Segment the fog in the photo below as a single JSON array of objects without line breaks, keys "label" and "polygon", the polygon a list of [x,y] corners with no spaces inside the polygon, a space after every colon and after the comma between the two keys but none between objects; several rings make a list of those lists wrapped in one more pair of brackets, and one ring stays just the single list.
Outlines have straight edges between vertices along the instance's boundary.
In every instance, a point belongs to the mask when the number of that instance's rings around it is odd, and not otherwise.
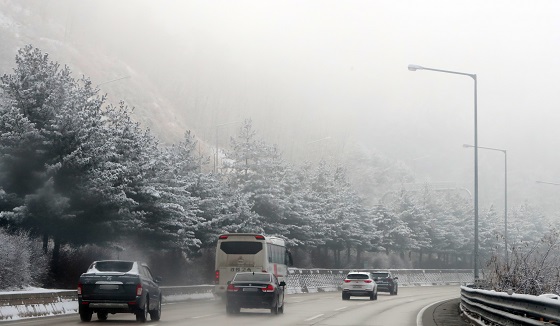
[{"label": "fog", "polygon": [[[21,39],[27,43],[57,37],[63,45],[48,49],[53,57],[72,62],[99,84],[124,76],[131,77],[99,86],[103,91],[132,103],[139,102],[133,93],[121,89],[138,88],[148,97],[138,110],[149,112],[153,125],[174,126],[159,128],[180,137],[183,129],[191,129],[205,142],[223,147],[236,130],[236,121],[252,118],[255,127],[270,143],[277,143],[288,159],[300,161],[315,156],[341,161],[355,148],[386,156],[389,161],[399,161],[409,167],[418,183],[448,182],[473,190],[474,151],[462,145],[474,143],[474,114],[473,81],[470,77],[426,71],[408,72],[407,64],[476,74],[478,79],[478,145],[508,150],[509,201],[513,206],[527,199],[551,213],[560,208],[555,200],[560,187],[535,182],[541,180],[560,184],[558,142],[560,116],[558,82],[560,71],[560,1],[398,1],[390,0],[368,1],[262,1],[150,0],[33,1],[43,20],[28,24],[56,24],[51,35],[29,35]],[[479,149],[480,200],[482,205],[502,207],[504,188],[504,157],[503,153]],[[112,69],[102,66],[96,57],[102,54],[114,62]],[[81,49],[81,60],[68,48]]]}]

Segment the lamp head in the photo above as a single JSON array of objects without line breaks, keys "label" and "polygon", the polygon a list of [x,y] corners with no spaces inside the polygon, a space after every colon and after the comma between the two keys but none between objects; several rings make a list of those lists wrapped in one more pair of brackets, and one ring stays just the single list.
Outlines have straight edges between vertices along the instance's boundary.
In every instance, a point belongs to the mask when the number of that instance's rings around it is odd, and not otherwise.
[{"label": "lamp head", "polygon": [[408,66],[408,70],[410,71],[414,71],[423,69],[423,67],[418,65],[413,64],[409,64]]}]

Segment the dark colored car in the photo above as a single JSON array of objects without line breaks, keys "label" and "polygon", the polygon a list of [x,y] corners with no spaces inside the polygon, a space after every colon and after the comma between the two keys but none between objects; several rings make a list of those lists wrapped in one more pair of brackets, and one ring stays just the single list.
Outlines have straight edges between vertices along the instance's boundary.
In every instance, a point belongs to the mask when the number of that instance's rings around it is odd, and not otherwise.
[{"label": "dark colored car", "polygon": [[272,273],[260,272],[238,272],[228,284],[226,295],[226,312],[229,314],[235,314],[239,313],[241,308],[247,308],[270,309],[272,314],[284,313],[284,289],[286,284],[283,280],[279,282],[276,276]]},{"label": "dark colored car", "polygon": [[160,280],[153,277],[149,267],[144,263],[132,261],[112,260],[93,262],[85,273],[80,276],[78,287],[78,298],[80,319],[85,322],[91,321],[93,312],[97,314],[97,318],[102,321],[108,319],[108,314],[123,313],[134,313],[138,322],[146,322],[149,313],[150,319],[156,321],[161,319],[162,294],[158,284]]},{"label": "dark colored car", "polygon": [[376,283],[378,287],[378,291],[388,292],[392,295],[397,295],[398,291],[398,277],[393,277],[390,271],[376,271],[372,273],[372,274]]}]

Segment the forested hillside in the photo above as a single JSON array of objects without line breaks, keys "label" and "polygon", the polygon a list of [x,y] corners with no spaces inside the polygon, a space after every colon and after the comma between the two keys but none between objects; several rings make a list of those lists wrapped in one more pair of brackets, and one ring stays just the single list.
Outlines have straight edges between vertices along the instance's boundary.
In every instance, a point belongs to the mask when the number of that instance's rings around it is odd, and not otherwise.
[{"label": "forested hillside", "polygon": [[[472,240],[472,204],[470,198],[455,192],[435,191],[428,186],[416,191],[399,190],[386,205],[368,205],[349,183],[345,167],[328,161],[297,165],[288,163],[276,147],[264,141],[250,119],[243,121],[215,170],[207,167],[211,164],[210,157],[200,154],[196,137],[187,129],[182,140],[170,145],[162,144],[151,131],[132,119],[131,109],[124,104],[111,105],[86,76],[76,79],[70,68],[53,60],[38,48],[29,45],[20,49],[15,59],[15,70],[0,77],[0,222],[2,233],[29,237],[30,244],[41,238],[43,255],[49,258],[51,285],[70,286],[73,278],[67,266],[76,266],[76,274],[89,257],[133,257],[162,262],[158,266],[187,264],[191,281],[211,277],[211,255],[218,234],[225,232],[255,232],[278,235],[287,239],[294,252],[298,267],[471,267]],[[486,258],[502,247],[500,219],[491,207],[482,214],[481,251]],[[528,221],[538,219],[542,228],[546,227],[544,216],[529,205],[523,205],[512,214],[514,228],[512,243],[534,238],[528,231],[539,233],[539,229],[524,227]],[[11,267],[25,257],[34,262],[38,252],[32,245],[2,249],[25,251],[26,255],[2,255],[13,262],[1,265]],[[170,270],[179,273],[168,278],[177,282],[186,282],[184,271]],[[7,277],[1,287],[23,285]],[[188,265],[198,261],[198,269]],[[43,279],[35,274],[35,282]]]}]

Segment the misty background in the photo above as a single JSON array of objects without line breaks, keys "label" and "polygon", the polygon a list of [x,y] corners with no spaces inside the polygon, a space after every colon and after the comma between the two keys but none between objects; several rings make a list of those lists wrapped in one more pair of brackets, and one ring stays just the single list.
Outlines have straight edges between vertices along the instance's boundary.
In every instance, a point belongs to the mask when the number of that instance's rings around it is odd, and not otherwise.
[{"label": "misty background", "polygon": [[[558,146],[559,96],[556,78],[560,72],[559,54],[560,21],[556,18],[560,3],[552,1],[465,1],[459,2],[437,1],[112,1],[24,1],[0,1],[0,62],[3,74],[11,71],[17,48],[30,43],[48,53],[52,59],[71,66],[73,71],[89,76],[112,101],[122,100],[136,108],[136,118],[155,132],[162,141],[171,143],[180,139],[187,128],[201,140],[201,151],[211,156],[214,146],[227,147],[241,120],[251,117],[255,129],[269,142],[277,144],[287,159],[297,161],[327,159],[344,163],[358,188],[375,203],[383,194],[406,183],[443,183],[473,191],[474,151],[461,145],[474,143],[473,86],[472,78],[426,71],[408,72],[407,64],[478,74],[478,145],[508,150],[508,200],[511,206],[529,200],[551,215],[558,212],[558,185],[536,184],[537,180],[560,183]],[[479,194],[481,209],[493,205],[503,210],[504,184],[503,153],[479,149]]]}]

